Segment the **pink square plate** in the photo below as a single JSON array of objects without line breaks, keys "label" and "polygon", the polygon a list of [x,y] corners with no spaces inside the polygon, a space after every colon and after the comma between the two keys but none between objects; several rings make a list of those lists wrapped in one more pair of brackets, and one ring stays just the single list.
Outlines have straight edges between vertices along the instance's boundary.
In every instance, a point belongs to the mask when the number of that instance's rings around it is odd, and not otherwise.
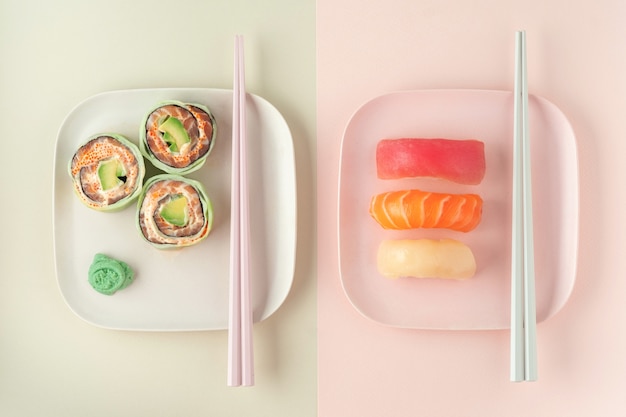
[{"label": "pink square plate", "polygon": [[[513,94],[507,91],[471,90],[422,90],[392,93],[375,98],[358,109],[347,125],[341,145],[338,220],[340,276],[343,288],[351,303],[362,315],[383,325],[421,329],[502,329],[510,327],[511,195],[512,169]],[[575,281],[578,237],[578,173],[575,137],[569,121],[555,105],[543,98],[530,95],[529,108],[534,201],[537,321],[544,321],[561,309],[569,297]],[[442,180],[419,178],[395,180],[379,180],[376,175],[375,148],[380,139],[401,137],[476,139],[484,141],[487,171],[482,183],[474,186],[461,185]],[[376,193],[410,188],[453,193],[478,193],[484,200],[482,223],[469,234],[440,229],[418,229],[403,231],[384,230],[369,216],[369,200]],[[478,265],[475,276],[467,280],[452,280],[403,278],[392,280],[383,277],[377,272],[376,253],[379,243],[384,239],[445,238],[459,239],[472,249]]]}]

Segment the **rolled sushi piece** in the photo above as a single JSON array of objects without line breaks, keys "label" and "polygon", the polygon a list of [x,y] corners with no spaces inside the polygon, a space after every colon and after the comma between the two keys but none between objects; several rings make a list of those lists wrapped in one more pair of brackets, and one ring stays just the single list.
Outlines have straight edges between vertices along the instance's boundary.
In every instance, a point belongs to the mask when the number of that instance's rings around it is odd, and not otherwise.
[{"label": "rolled sushi piece", "polygon": [[202,184],[198,181],[174,174],[160,174],[149,179],[146,183],[137,203],[137,226],[142,237],[148,242],[159,249],[179,248],[196,244],[205,239],[211,231],[213,219],[213,210],[211,202]]},{"label": "rolled sushi piece", "polygon": [[173,100],[169,100],[158,104],[147,113],[143,120],[140,130],[140,151],[156,167],[168,173],[184,175],[197,170],[205,163],[206,159],[213,147],[216,135],[216,125],[215,118],[207,107],[199,104],[191,104]]},{"label": "rolled sushi piece", "polygon": [[122,135],[110,133],[92,135],[79,147],[68,164],[68,172],[73,182],[75,193],[83,204],[92,209],[102,211],[114,211],[123,209],[135,200],[141,192],[145,171],[143,158],[138,147]]}]

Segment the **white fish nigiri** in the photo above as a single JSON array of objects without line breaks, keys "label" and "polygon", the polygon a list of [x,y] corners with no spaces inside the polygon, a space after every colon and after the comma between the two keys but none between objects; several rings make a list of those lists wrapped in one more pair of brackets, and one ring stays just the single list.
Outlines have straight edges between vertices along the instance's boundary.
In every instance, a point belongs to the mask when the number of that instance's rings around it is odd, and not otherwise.
[{"label": "white fish nigiri", "polygon": [[465,279],[472,277],[476,271],[476,264],[474,256],[470,248],[461,242],[453,239],[443,239],[439,240],[427,239],[421,239],[413,240],[406,239],[402,240],[383,240],[379,246],[377,257],[377,263],[380,274],[389,278],[409,277],[424,278]]}]

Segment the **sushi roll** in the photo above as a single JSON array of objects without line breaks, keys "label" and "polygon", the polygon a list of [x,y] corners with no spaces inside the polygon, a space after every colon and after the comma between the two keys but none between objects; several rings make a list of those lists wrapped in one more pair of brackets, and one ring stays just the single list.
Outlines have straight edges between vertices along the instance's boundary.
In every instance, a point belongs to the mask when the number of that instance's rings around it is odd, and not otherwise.
[{"label": "sushi roll", "polygon": [[216,135],[216,123],[214,117],[207,107],[199,104],[191,104],[171,100],[160,103],[146,114],[140,128],[140,151],[156,167],[168,173],[184,175],[199,169],[204,163],[213,146]]},{"label": "sushi roll", "polygon": [[108,133],[91,136],[77,150],[68,164],[68,172],[72,179],[75,192],[83,204],[90,208],[101,211],[115,211],[126,207],[140,194],[145,173],[145,168],[142,156],[137,146],[124,137],[117,134]]},{"label": "sushi roll", "polygon": [[153,177],[148,180],[138,201],[136,221],[140,234],[147,242],[160,249],[184,247],[196,244],[206,238],[211,230],[213,219],[213,211],[211,202],[201,182],[173,174],[161,174]]}]

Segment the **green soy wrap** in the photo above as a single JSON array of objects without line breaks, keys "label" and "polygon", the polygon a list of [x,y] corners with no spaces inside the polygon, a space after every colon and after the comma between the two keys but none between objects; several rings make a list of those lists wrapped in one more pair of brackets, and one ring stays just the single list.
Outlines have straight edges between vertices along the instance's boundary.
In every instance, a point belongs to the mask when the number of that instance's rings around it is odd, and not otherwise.
[{"label": "green soy wrap", "polygon": [[124,262],[112,258],[106,255],[98,253],[94,257],[94,259],[89,269],[88,276],[88,280],[91,286],[97,291],[106,295],[112,295],[117,291],[125,288],[132,283],[134,276],[133,270]]}]

